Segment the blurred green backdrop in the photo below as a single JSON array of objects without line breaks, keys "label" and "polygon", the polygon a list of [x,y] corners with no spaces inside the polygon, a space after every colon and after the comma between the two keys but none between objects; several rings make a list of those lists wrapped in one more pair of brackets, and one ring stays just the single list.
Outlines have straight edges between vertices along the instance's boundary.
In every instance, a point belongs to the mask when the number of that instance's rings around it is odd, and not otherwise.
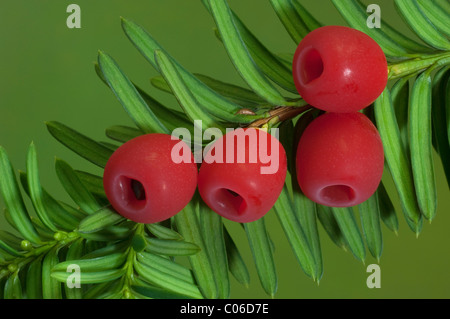
[{"label": "blurred green backdrop", "polygon": [[[149,78],[157,73],[134,48],[122,32],[119,17],[123,16],[142,25],[180,62],[190,71],[203,73],[220,79],[244,85],[231,64],[225,51],[213,34],[214,23],[199,0],[132,0],[80,0],[72,1],[42,0],[38,1],[0,1],[0,144],[6,148],[16,169],[24,169],[26,152],[31,140],[37,145],[42,182],[50,192],[61,199],[66,198],[53,169],[55,156],[68,161],[73,167],[99,173],[98,169],[67,150],[52,138],[46,129],[44,121],[57,120],[97,140],[106,140],[104,129],[113,124],[132,124],[114,96],[95,74],[93,64],[100,49],[113,56],[127,75],[163,103],[176,107],[176,100],[150,86]],[[400,231],[398,237],[383,226],[384,250],[380,263],[381,271],[381,289],[368,289],[366,266],[377,262],[368,255],[365,265],[357,261],[352,255],[336,248],[320,227],[325,272],[319,287],[303,274],[292,253],[274,214],[267,215],[269,230],[276,246],[275,255],[279,277],[277,298],[450,298],[450,256],[448,247],[450,240],[449,194],[440,163],[436,161],[436,172],[439,189],[438,214],[432,225],[426,223],[418,239],[407,227],[400,212]],[[230,5],[253,32],[274,52],[294,52],[295,46],[272,10],[268,0],[229,0]],[[258,280],[245,237],[237,230],[236,235],[251,272],[251,286],[245,289],[232,279],[232,298],[266,298]],[[330,2],[323,0],[301,1],[323,24],[345,24]],[[402,31],[411,34],[396,13],[391,0],[364,2],[381,4],[382,18],[388,20]],[[66,25],[66,7],[74,2],[81,7],[81,29],[68,29]],[[0,224],[3,229],[8,227],[2,215]],[[390,189],[394,200],[396,194]]]}]

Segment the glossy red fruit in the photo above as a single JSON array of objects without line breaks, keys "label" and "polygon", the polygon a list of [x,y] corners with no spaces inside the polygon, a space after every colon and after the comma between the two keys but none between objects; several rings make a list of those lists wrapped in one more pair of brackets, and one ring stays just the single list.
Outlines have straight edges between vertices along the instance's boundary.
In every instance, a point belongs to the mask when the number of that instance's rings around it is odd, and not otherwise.
[{"label": "glossy red fruit", "polygon": [[352,113],[328,113],[318,117],[309,124],[301,136],[297,149],[296,158],[297,179],[300,187],[306,196],[315,202],[323,205],[335,207],[348,207],[357,205],[368,199],[376,190],[382,178],[384,159],[383,145],[378,131],[371,121],[364,115],[358,112]]},{"label": "glossy red fruit", "polygon": [[370,37],[361,31],[343,26],[324,26],[311,32],[304,37],[296,49],[293,61],[293,74],[294,82],[299,93],[307,103],[321,110],[332,112],[352,112],[361,110],[374,102],[384,89],[387,83],[388,73],[386,57],[378,44]]},{"label": "glossy red fruit", "polygon": [[224,135],[214,143],[205,156],[199,172],[198,189],[203,200],[213,211],[230,220],[243,223],[252,222],[264,216],[273,207],[281,192],[286,178],[287,164],[285,151],[280,142],[273,136],[262,130],[250,128],[248,129],[237,129]]},{"label": "glossy red fruit", "polygon": [[[147,134],[135,138],[121,145],[112,155],[105,166],[103,178],[104,190],[109,201],[117,212],[123,216],[138,223],[156,223],[167,219],[173,216],[183,209],[190,201],[196,189],[197,184],[198,170],[191,153],[191,162],[187,163],[177,163],[173,161],[171,152],[175,145],[185,142],[165,134]],[[183,152],[191,152],[189,147],[183,143]]]}]

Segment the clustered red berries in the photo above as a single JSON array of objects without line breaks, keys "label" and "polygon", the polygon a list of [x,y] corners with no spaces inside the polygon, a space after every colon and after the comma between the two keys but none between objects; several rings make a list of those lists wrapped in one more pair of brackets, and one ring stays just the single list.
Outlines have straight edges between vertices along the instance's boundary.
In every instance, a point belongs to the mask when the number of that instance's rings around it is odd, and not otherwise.
[{"label": "clustered red berries", "polygon": [[295,53],[293,63],[293,76],[297,89],[305,101],[316,108],[328,112],[312,121],[302,134],[297,148],[296,159],[297,180],[301,189],[308,198],[322,205],[337,207],[346,207],[358,205],[372,196],[381,181],[384,163],[384,153],[381,138],[376,128],[364,114],[357,112],[372,104],[385,88],[388,78],[386,57],[377,43],[367,35],[357,30],[340,26],[325,26],[312,31],[301,41]]},{"label": "clustered red berries", "polygon": [[[379,133],[368,117],[358,112],[371,104],[383,91],[387,83],[387,63],[383,52],[376,42],[364,33],[350,28],[337,26],[326,26],[313,31],[302,40],[295,53],[293,63],[293,78],[298,91],[304,100],[313,107],[326,112],[315,119],[306,127],[298,143],[296,155],[296,173],[300,188],[307,197],[322,205],[337,207],[348,207],[362,203],[375,192],[381,180],[384,162],[383,146]],[[126,142],[114,152],[106,165],[103,178],[105,192],[112,206],[124,217],[140,223],[156,223],[172,217],[184,208],[191,200],[197,188],[202,199],[213,211],[230,220],[243,223],[255,221],[265,215],[276,202],[284,186],[287,168],[287,162],[285,150],[276,138],[263,130],[252,128],[233,130],[213,143],[206,152],[199,170],[188,144],[182,144],[183,152],[191,157],[191,162],[173,160],[173,148],[184,142],[166,134],[146,134]]]},{"label": "clustered red berries", "polygon": [[105,166],[103,181],[106,194],[112,206],[124,217],[140,223],[154,223],[170,218],[183,209],[191,200],[197,187],[200,194],[206,204],[217,213],[230,220],[243,223],[257,220],[267,213],[275,203],[283,188],[287,170],[286,154],[280,142],[272,135],[256,128],[233,130],[216,141],[208,151],[203,161],[199,173],[190,148],[184,143],[183,154],[190,154],[191,160],[187,163],[175,160],[173,150],[180,148],[176,144],[184,142],[166,134],[146,134],[126,142],[115,151]]}]

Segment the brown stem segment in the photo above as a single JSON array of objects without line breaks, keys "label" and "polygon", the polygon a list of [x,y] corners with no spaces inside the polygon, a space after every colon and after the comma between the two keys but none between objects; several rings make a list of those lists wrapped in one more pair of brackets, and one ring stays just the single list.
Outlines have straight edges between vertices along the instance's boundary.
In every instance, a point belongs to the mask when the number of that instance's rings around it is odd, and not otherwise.
[{"label": "brown stem segment", "polygon": [[272,125],[281,122],[285,121],[305,112],[313,107],[309,105],[305,105],[307,106],[299,107],[281,106],[273,109],[268,112],[269,116],[265,118],[259,119],[249,124],[247,127],[261,127],[266,124],[270,124]]}]

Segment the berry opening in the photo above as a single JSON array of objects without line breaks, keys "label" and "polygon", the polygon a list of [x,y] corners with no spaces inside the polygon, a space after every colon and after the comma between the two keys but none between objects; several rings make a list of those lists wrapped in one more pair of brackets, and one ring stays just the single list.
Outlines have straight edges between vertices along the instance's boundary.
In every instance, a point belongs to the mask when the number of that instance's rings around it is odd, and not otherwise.
[{"label": "berry opening", "polygon": [[217,191],[217,200],[219,204],[227,214],[232,215],[236,215],[238,216],[243,214],[247,207],[246,200],[245,202],[244,198],[237,193],[229,189],[224,188]]},{"label": "berry opening", "polygon": [[324,67],[322,58],[319,52],[315,49],[311,49],[303,54],[299,68],[298,72],[299,71],[301,79],[304,84],[307,84],[320,77],[324,71]]},{"label": "berry opening", "polygon": [[352,188],[346,185],[333,185],[323,188],[320,192],[320,197],[331,206],[338,206],[345,205],[354,201],[355,197],[356,197],[355,192]]},{"label": "berry opening", "polygon": [[119,183],[122,195],[122,199],[126,206],[129,206],[136,210],[138,210],[144,207],[146,203],[147,198],[146,194],[145,189],[142,183],[135,179],[124,176],[122,176]]},{"label": "berry opening", "polygon": [[138,180],[132,179],[131,178],[130,184],[136,199],[139,200],[145,200],[146,198],[145,190],[142,184]]}]

